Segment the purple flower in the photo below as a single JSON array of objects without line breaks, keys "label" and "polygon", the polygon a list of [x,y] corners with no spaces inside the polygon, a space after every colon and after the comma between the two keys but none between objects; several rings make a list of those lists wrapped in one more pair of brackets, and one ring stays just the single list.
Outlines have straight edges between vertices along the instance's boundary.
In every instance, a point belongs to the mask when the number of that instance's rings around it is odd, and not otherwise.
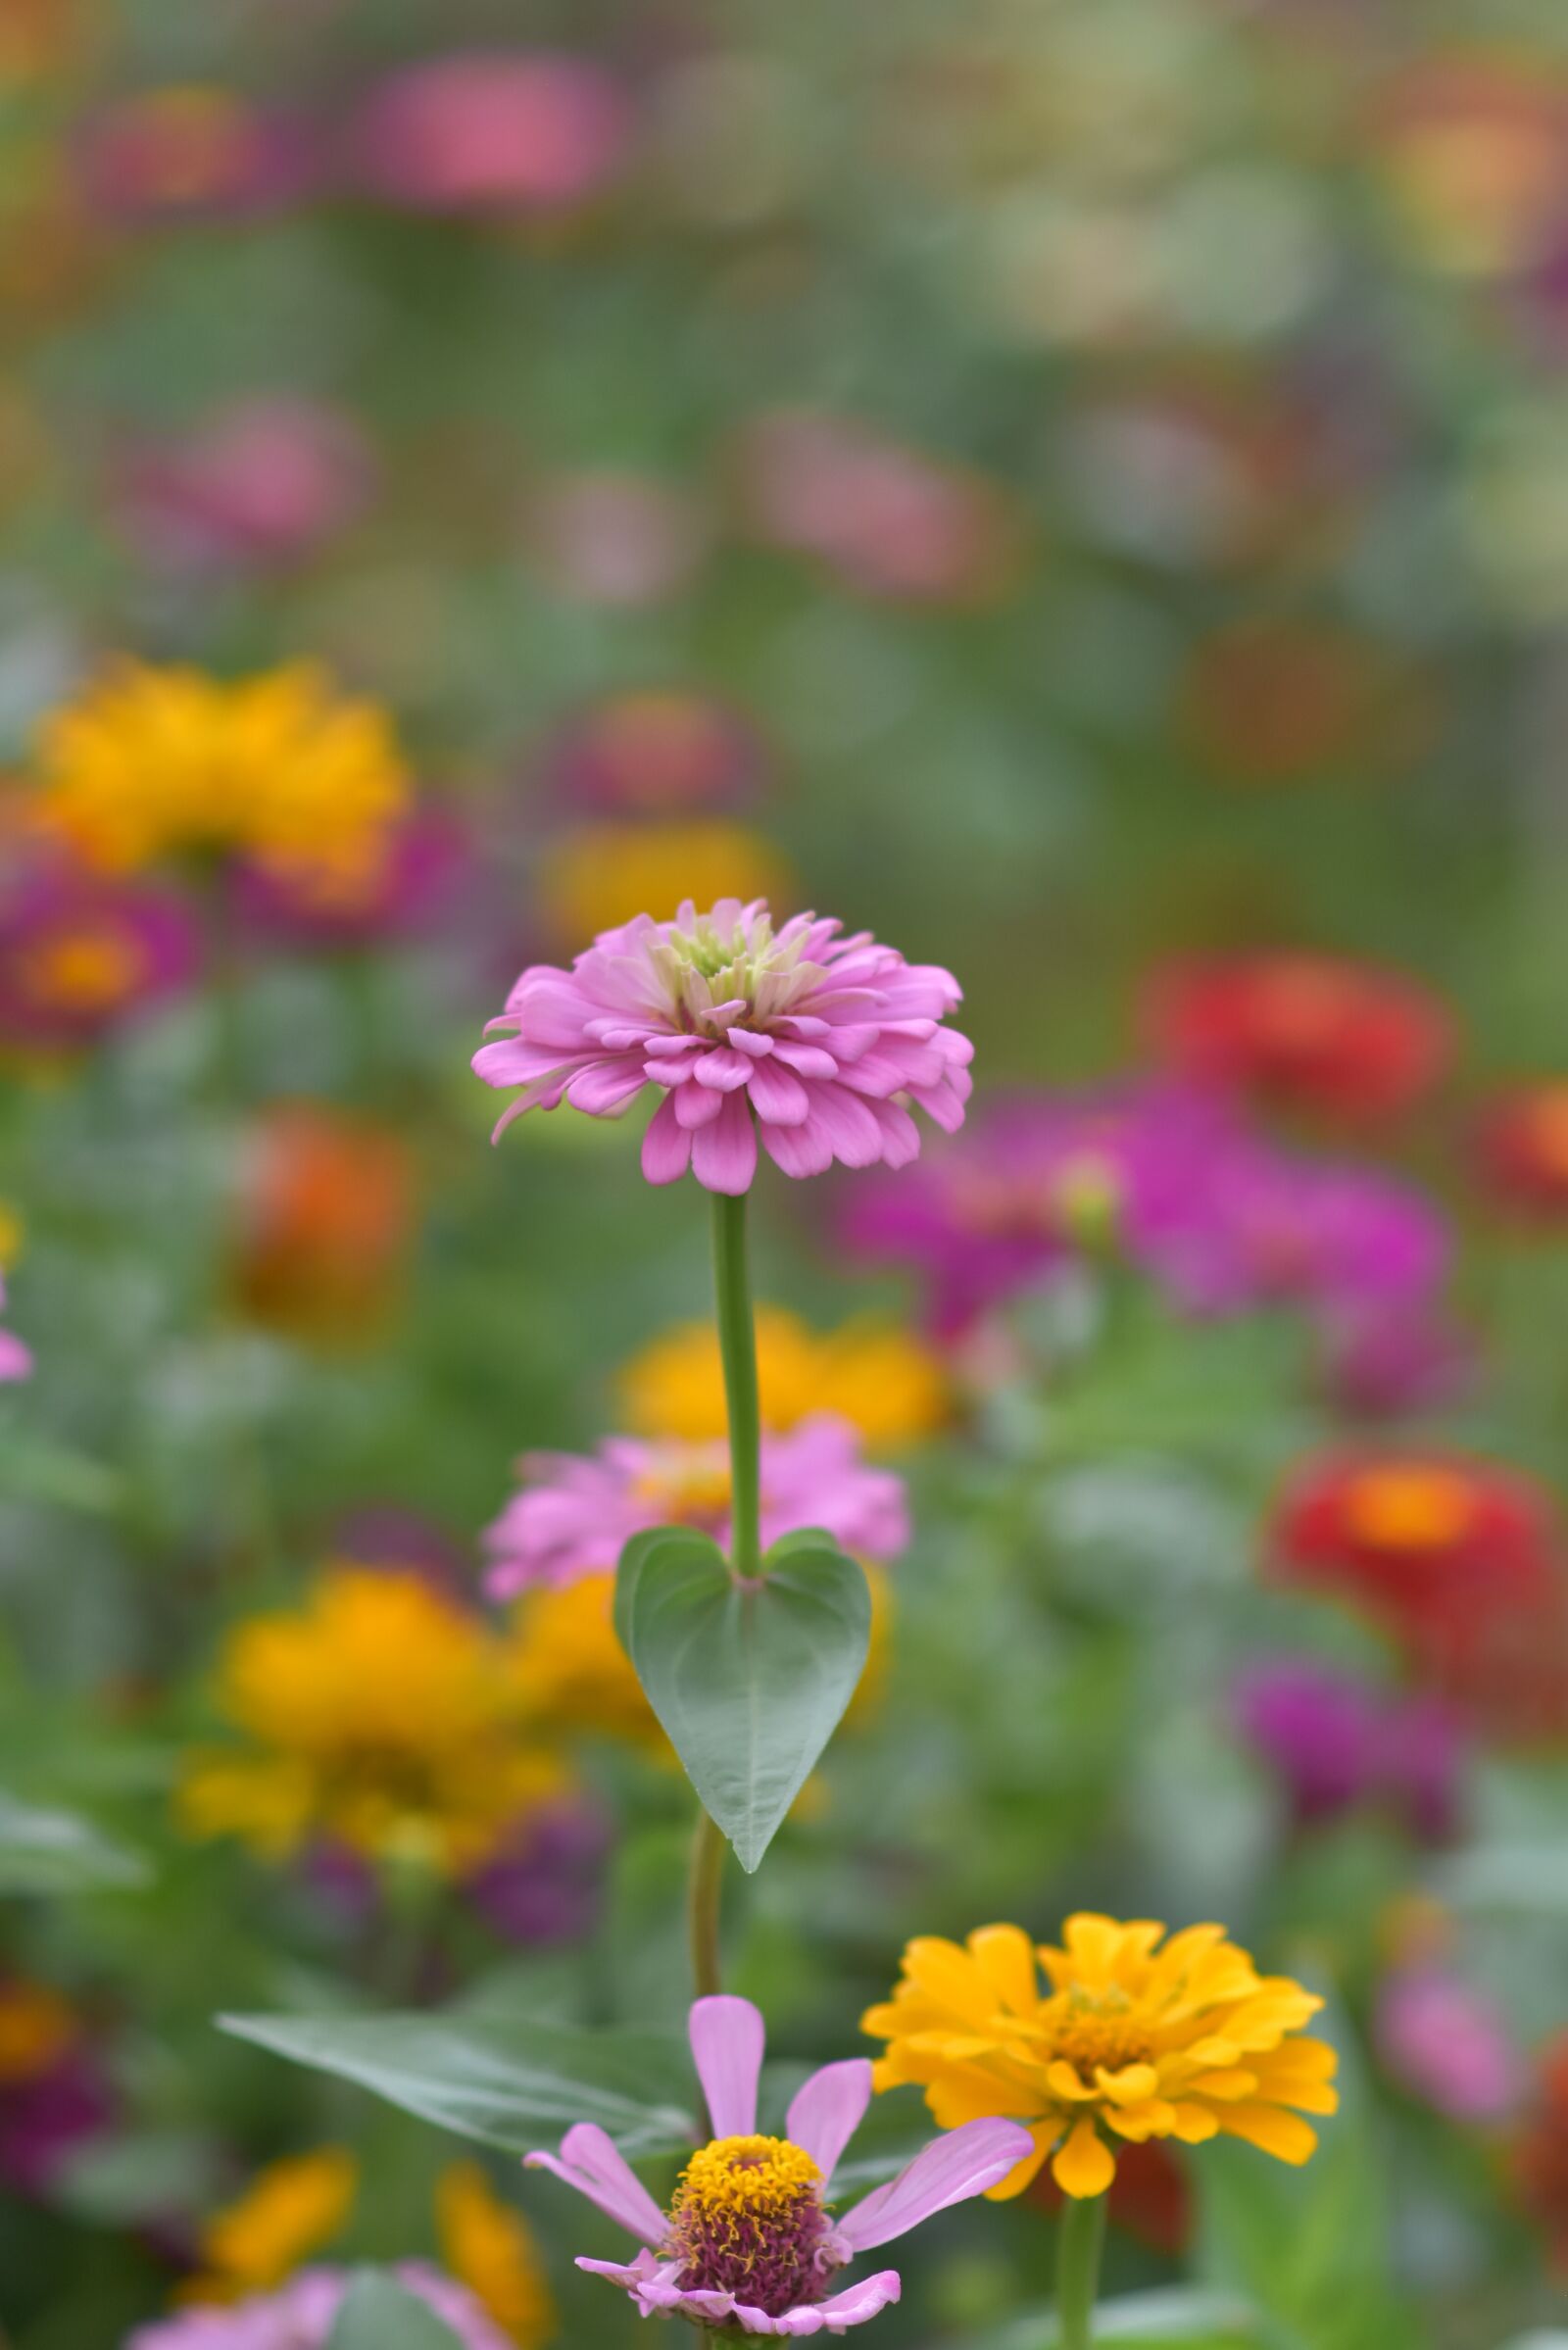
[{"label": "purple flower", "polygon": [[891,2182],[874,2190],[840,2220],[831,2210],[832,2174],[869,2104],[873,2077],[869,2060],[854,2059],[828,2065],[808,2079],[789,2107],[782,2139],[757,2133],[758,2087],[764,2047],[763,2018],[748,2000],[721,1996],[698,2000],[690,2010],[690,2041],[714,2136],[688,2164],[669,2214],[661,2211],[602,2128],[580,2123],[566,2133],[558,2155],[536,2151],[526,2162],[552,2172],[638,2237],[641,2248],[629,2266],[580,2258],[576,2266],[621,2286],[644,2315],[680,2315],[696,2326],[768,2336],[839,2333],[871,2318],[900,2297],[900,2275],[887,2269],[842,2290],[832,2289],[843,2267],[948,2208],[994,2187],[1030,2149],[1029,2132],[1003,2119],[976,2120],[934,2140]]},{"label": "purple flower", "polygon": [[321,950],[361,948],[380,941],[412,936],[437,924],[456,898],[467,857],[464,836],[448,813],[421,808],[389,834],[382,854],[354,875],[326,871],[286,874],[256,863],[241,863],[234,876],[237,909],[242,920],[258,931]]},{"label": "purple flower", "polygon": [[1377,1997],[1373,2033],[1385,2066],[1402,2086],[1439,2112],[1459,2122],[1475,2123],[1498,2120],[1518,2101],[1523,2089],[1523,2067],[1501,2020],[1489,2001],[1457,1976],[1430,1963],[1397,1970],[1386,1979]]},{"label": "purple flower", "polygon": [[530,1946],[549,1946],[579,1941],[590,1932],[599,1910],[604,1867],[612,1838],[609,1824],[602,1812],[580,1798],[552,1805],[532,1815],[465,1885],[468,1896],[496,1933],[509,1941]]},{"label": "purple flower", "polygon": [[642,1172],[659,1185],[692,1171],[710,1192],[743,1195],[756,1175],[759,1129],[769,1157],[792,1178],[820,1174],[831,1164],[904,1166],[918,1156],[920,1144],[908,1102],[952,1133],[962,1123],[972,1047],[943,1022],[962,994],[951,974],[936,966],[914,966],[864,932],[842,938],[838,921],[798,914],[774,934],[764,901],[725,899],[701,917],[688,900],[672,922],[643,916],[601,935],[568,970],[538,964],[522,972],[495,1028],[514,1031],[474,1055],[474,1071],[494,1087],[522,1089],[495,1130],[533,1107],[555,1108],[564,1099],[592,1115],[615,1115],[650,1085],[663,1097],[643,1140]]},{"label": "purple flower", "polygon": [[225,410],[201,430],[178,441],[140,444],[121,463],[118,497],[121,514],[134,543],[153,562],[177,568],[266,569],[295,563],[313,552],[360,511],[369,491],[369,466],[362,435],[350,416],[314,401],[285,396],[248,401]]},{"label": "purple flower", "polygon": [[1204,1270],[1207,1288],[1200,1301],[1219,1310],[1269,1300],[1287,1301],[1361,1318],[1397,1308],[1412,1309],[1431,1298],[1446,1276],[1450,1252],[1446,1228],[1435,1208],[1414,1189],[1359,1165],[1297,1156],[1254,1143],[1226,1154],[1215,1170],[1218,1184],[1212,1207],[1216,1245]]},{"label": "purple flower", "polygon": [[1382,1801],[1397,1811],[1421,1839],[1442,1842],[1457,1826],[1463,1750],[1457,1728],[1443,1706],[1428,1696],[1396,1696],[1307,1660],[1285,1660],[1252,1668],[1237,1684],[1231,1702],[1242,1737],[1279,1772],[1290,1793],[1297,1818],[1304,1823],[1332,1818],[1363,1802]]},{"label": "purple flower", "polygon": [[[506,1600],[534,1585],[568,1586],[590,1575],[612,1572],[630,1537],[654,1526],[679,1524],[700,1528],[727,1547],[731,1500],[729,1452],[726,1443],[613,1438],[604,1441],[592,1456],[547,1453],[524,1455],[518,1467],[525,1483],[483,1538],[491,1563],[486,1586],[492,1597]],[[879,1562],[893,1558],[908,1541],[908,1524],[903,1480],[861,1459],[859,1434],[848,1420],[825,1413],[810,1416],[786,1433],[763,1432],[760,1450],[761,1537],[764,1546],[805,1526],[824,1527],[847,1549]]]},{"label": "purple flower", "polygon": [[564,54],[516,52],[452,54],[403,69],[376,84],[363,103],[350,133],[360,178],[369,192],[396,206],[438,213],[549,212],[579,206],[601,191],[621,170],[629,143],[630,114],[623,92],[597,65]]},{"label": "purple flower", "polygon": [[16,2193],[34,2198],[47,2196],[60,2177],[87,2142],[103,2133],[117,2118],[114,2095],[100,2060],[88,2044],[77,2037],[35,2072],[0,2084],[0,2180]]},{"label": "purple flower", "polygon": [[197,964],[194,927],[180,901],[155,890],[90,877],[63,861],[27,866],[0,886],[0,1039],[45,1051],[84,1047],[151,1003],[189,984]]},{"label": "purple flower", "polygon": [[[122,2350],[324,2350],[352,2278],[347,2272],[317,2268],[297,2275],[278,2291],[220,2308],[201,2306],[137,2329],[126,2338]],[[393,2273],[401,2285],[444,2322],[465,2350],[515,2350],[509,2336],[490,2319],[472,2293],[423,2263],[401,2263]]]},{"label": "purple flower", "polygon": [[[20,1381],[29,1377],[33,1366],[31,1353],[24,1344],[9,1331],[0,1327],[0,1384]],[[0,1308],[4,1307],[6,1293],[3,1275],[0,1275]]]}]

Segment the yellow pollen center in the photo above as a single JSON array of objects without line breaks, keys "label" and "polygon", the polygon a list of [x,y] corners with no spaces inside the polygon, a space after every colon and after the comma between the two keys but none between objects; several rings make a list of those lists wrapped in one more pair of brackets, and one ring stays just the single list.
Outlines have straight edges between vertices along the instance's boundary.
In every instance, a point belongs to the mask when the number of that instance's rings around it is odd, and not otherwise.
[{"label": "yellow pollen center", "polygon": [[787,2140],[761,2134],[715,2139],[693,2156],[683,2173],[673,2217],[692,2217],[707,2228],[722,2229],[726,2221],[783,2222],[819,2195],[823,2182],[817,2164],[804,2150]]},{"label": "yellow pollen center", "polygon": [[1114,2073],[1127,2065],[1150,2061],[1151,2048],[1147,2033],[1123,2005],[1113,2000],[1100,2001],[1080,1992],[1074,1995],[1069,2011],[1053,2034],[1055,2055],[1075,2069],[1086,2083],[1092,2083],[1098,2067]]},{"label": "yellow pollen center", "polygon": [[1351,1480],[1343,1498],[1344,1521],[1352,1537],[1375,1547],[1412,1552],[1441,1550],[1463,1539],[1474,1523],[1477,1502],[1469,1480],[1456,1470],[1409,1465],[1396,1465],[1363,1471]]},{"label": "yellow pollen center", "polygon": [[138,939],[126,932],[105,927],[63,931],[32,949],[25,958],[24,973],[27,989],[39,1003],[86,1012],[111,1008],[132,993],[146,971],[146,955]]}]

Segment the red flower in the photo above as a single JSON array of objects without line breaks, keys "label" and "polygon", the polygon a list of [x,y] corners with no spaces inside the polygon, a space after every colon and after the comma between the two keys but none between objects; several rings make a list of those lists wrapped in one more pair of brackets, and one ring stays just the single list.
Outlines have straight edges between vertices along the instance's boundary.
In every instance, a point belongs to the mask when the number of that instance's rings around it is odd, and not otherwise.
[{"label": "red flower", "polygon": [[1314,1458],[1296,1475],[1279,1501],[1269,1536],[1271,1564],[1282,1579],[1348,1597],[1393,1639],[1416,1682],[1443,1694],[1477,1727],[1508,1741],[1560,1734],[1568,1725],[1568,1584],[1561,1571],[1559,1535],[1550,1498],[1531,1479],[1492,1464],[1443,1452],[1362,1452]]},{"label": "red flower", "polygon": [[1153,1048],[1163,1060],[1190,1079],[1246,1092],[1273,1103],[1345,1122],[1394,1116],[1426,1093],[1446,1067],[1452,1050],[1452,1024],[1444,1006],[1408,977],[1347,959],[1297,952],[1261,952],[1198,959],[1169,967],[1156,975],[1146,999],[1146,1019]]},{"label": "red flower", "polygon": [[1498,1202],[1541,1224],[1568,1223],[1568,1078],[1514,1088],[1498,1096],[1483,1113],[1478,1150],[1483,1178]]},{"label": "red flower", "polygon": [[1550,2041],[1540,2062],[1535,2098],[1513,2150],[1512,2173],[1518,2199],[1545,2236],[1548,2261],[1555,2272],[1568,2278],[1568,2032]]},{"label": "red flower", "polygon": [[[1158,2140],[1118,2144],[1116,2174],[1108,2193],[1108,2216],[1134,2239],[1155,2252],[1173,2260],[1183,2252],[1192,2236],[1193,2197],[1189,2178],[1170,2148]],[[1067,2200],[1047,2170],[1042,2172],[1029,2192],[1031,2199],[1050,2211],[1058,2211]]]}]

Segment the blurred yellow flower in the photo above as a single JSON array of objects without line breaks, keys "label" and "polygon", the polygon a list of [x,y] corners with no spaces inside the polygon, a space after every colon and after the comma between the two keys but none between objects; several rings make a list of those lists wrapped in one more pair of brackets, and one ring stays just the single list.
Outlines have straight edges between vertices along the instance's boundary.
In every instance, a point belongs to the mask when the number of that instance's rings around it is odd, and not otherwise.
[{"label": "blurred yellow flower", "polygon": [[541,1742],[503,1637],[416,1575],[340,1564],[327,1569],[299,1610],[250,1619],[230,1634],[220,1662],[217,1701],[226,1720],[250,1741],[250,1752],[208,1750],[193,1757],[179,1792],[184,1825],[194,1835],[235,1834],[268,1857],[285,1857],[314,1836],[336,1839],[361,1852],[460,1874],[483,1861],[510,1828],[566,1784],[564,1766]]},{"label": "blurred yellow flower", "polygon": [[275,2162],[259,2173],[240,2196],[209,2217],[200,2234],[201,2271],[180,2292],[182,2302],[224,2302],[268,2291],[285,2280],[305,2259],[332,2238],[346,2223],[358,2189],[359,2168],[351,2153],[337,2146],[326,2146]]},{"label": "blurred yellow flower", "polygon": [[22,1253],[24,1239],[24,1226],[20,1214],[9,1201],[0,1198],[0,1271],[10,1270],[18,1261]]},{"label": "blurred yellow flower", "polygon": [[538,902],[555,935],[579,947],[601,931],[621,925],[644,911],[661,920],[673,917],[684,899],[706,907],[727,895],[747,901],[760,896],[785,905],[796,895],[791,868],[780,851],[768,840],[746,827],[724,820],[687,823],[585,826],[564,835],[543,857]]},{"label": "blurred yellow flower", "polygon": [[614,1576],[605,1574],[585,1577],[565,1588],[539,1587],[526,1593],[513,1610],[510,1660],[514,1682],[523,1711],[547,1734],[589,1733],[622,1738],[671,1760],[670,1750],[612,1624]]},{"label": "blurred yellow flower", "polygon": [[972,1932],[964,1947],[937,1937],[910,1941],[892,1999],[866,2012],[861,2028],[889,2045],[874,2071],[878,2089],[914,2081],[942,2128],[1000,2114],[1030,2125],[1035,2150],[990,2192],[999,2200],[1021,2193],[1049,2156],[1056,2185],[1074,2199],[1101,2195],[1116,2176],[1115,2142],[1173,2137],[1193,2145],[1225,2132],[1291,2164],[1304,2163],[1318,2141],[1299,2114],[1336,2112],[1336,2052],[1325,2042],[1296,2035],[1324,2003],[1288,1978],[1263,1978],[1218,1925],[1198,1925],[1168,1937],[1162,1924],[1079,1913],[1066,1921],[1063,1947],[1034,1946],[1020,1928],[997,1925]]},{"label": "blurred yellow flower", "polygon": [[476,2161],[453,2163],[442,2174],[436,2188],[437,2234],[444,2268],[472,2293],[500,2328],[523,2350],[541,2350],[558,2333],[559,2316],[535,2238],[524,2218],[496,2194],[484,2170]]},{"label": "blurred yellow flower", "polygon": [[[912,1442],[941,1424],[947,1401],[944,1373],[936,1354],[913,1335],[892,1323],[862,1318],[830,1333],[818,1333],[787,1309],[763,1306],[756,1316],[762,1421],[769,1429],[788,1431],[814,1411],[829,1410],[853,1422],[871,1447],[892,1447]],[[642,1436],[699,1441],[723,1437],[727,1427],[717,1331],[710,1321],[679,1324],[651,1343],[624,1367],[618,1380],[618,1421]]]},{"label": "blurred yellow flower", "polygon": [[45,2072],[71,2047],[79,2032],[76,2017],[69,2002],[52,1987],[23,1979],[0,1981],[0,2084],[29,2080]]},{"label": "blurred yellow flower", "polygon": [[324,671],[301,662],[231,684],[184,667],[157,668],[125,661],[43,721],[36,741],[42,787],[37,806],[40,823],[98,870],[128,872],[167,855],[200,851],[243,854],[281,878],[362,885],[387,852],[391,828],[410,804],[410,782],[389,719],[374,704],[339,699]]}]

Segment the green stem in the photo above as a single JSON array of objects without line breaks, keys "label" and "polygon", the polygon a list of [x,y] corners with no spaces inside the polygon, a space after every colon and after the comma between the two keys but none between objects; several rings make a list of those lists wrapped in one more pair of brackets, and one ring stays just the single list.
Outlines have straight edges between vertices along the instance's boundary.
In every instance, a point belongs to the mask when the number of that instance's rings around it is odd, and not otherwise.
[{"label": "green stem", "polygon": [[700,1807],[692,1849],[688,1881],[688,1923],[695,1994],[699,1997],[712,1996],[721,1990],[719,1925],[721,1889],[725,1853],[724,1837],[704,1807]]},{"label": "green stem", "polygon": [[760,1573],[760,1411],[757,1352],[747,1263],[746,1196],[713,1195],[713,1261],[716,1312],[728,1416],[732,1503],[731,1565],[737,1577],[752,1579]]},{"label": "green stem", "polygon": [[1064,2203],[1058,2227],[1056,2289],[1058,2318],[1057,2350],[1092,2350],[1096,2302],[1105,2223],[1105,2195],[1083,2199],[1070,2198]]}]

